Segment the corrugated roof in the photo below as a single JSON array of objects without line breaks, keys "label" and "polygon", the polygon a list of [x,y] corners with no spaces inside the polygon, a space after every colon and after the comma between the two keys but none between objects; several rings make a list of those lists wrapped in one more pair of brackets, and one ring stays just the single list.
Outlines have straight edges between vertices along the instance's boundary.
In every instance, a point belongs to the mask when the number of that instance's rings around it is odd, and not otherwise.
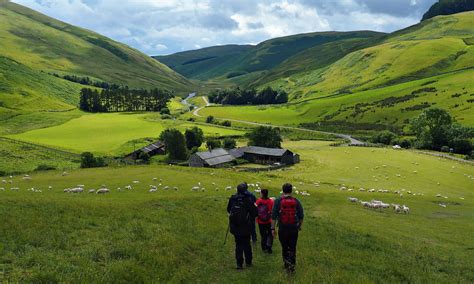
[{"label": "corrugated roof", "polygon": [[205,160],[215,158],[221,156],[229,155],[229,154],[225,149],[219,148],[218,149],[214,149],[210,151],[202,152],[197,152],[196,154],[201,158]]},{"label": "corrugated roof", "polygon": [[284,155],[287,151],[291,153],[293,153],[292,152],[286,149],[273,148],[269,148],[253,146],[247,146],[249,147],[244,147],[231,150],[230,153],[235,157],[242,157],[245,153],[261,155],[280,157]]},{"label": "corrugated roof", "polygon": [[157,141],[157,142],[151,144],[140,149],[143,152],[148,153],[160,148],[164,147],[165,146],[161,141]]},{"label": "corrugated roof", "polygon": [[205,161],[209,166],[213,166],[221,164],[223,164],[231,162],[235,159],[234,157],[228,154],[226,155],[209,159],[205,160]]}]

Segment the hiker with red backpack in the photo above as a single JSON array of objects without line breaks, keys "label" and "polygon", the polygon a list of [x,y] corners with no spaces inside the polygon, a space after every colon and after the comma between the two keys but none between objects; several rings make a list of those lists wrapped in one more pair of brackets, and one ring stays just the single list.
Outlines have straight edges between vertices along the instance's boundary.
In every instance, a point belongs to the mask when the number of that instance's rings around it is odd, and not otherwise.
[{"label": "hiker with red backpack", "polygon": [[263,251],[270,254],[272,253],[273,236],[272,235],[271,226],[272,218],[271,218],[274,201],[268,197],[268,189],[261,189],[261,197],[256,201],[257,209],[257,224],[258,222],[261,238],[261,246]]},{"label": "hiker with red backpack", "polygon": [[244,257],[245,254],[245,262],[247,267],[252,266],[252,248],[250,243],[252,231],[252,223],[255,224],[255,219],[257,215],[257,208],[252,198],[246,193],[248,188],[247,183],[242,183],[237,186],[237,193],[231,196],[228,203],[227,210],[229,217],[229,222],[230,232],[235,236],[235,256],[237,264],[237,269],[243,269]]},{"label": "hiker with red backpack", "polygon": [[282,248],[282,255],[285,268],[289,273],[293,273],[295,271],[296,259],[296,250],[299,232],[303,224],[304,214],[303,208],[299,200],[292,196],[292,192],[293,188],[291,184],[287,183],[282,186],[283,191],[283,195],[275,201],[272,214],[271,230],[274,238],[276,234],[276,222],[278,219],[278,235]]}]

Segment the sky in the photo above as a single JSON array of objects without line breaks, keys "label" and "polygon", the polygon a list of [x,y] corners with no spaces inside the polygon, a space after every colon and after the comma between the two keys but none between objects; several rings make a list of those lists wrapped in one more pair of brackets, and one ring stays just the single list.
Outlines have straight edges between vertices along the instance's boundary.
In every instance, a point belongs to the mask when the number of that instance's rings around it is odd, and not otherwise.
[{"label": "sky", "polygon": [[149,55],[160,55],[224,44],[256,44],[271,38],[301,33],[323,31],[338,31],[371,30],[385,32],[391,32],[418,23],[423,15],[436,0],[262,0],[124,0],[13,0],[13,1],[65,22],[94,31],[138,49]]}]

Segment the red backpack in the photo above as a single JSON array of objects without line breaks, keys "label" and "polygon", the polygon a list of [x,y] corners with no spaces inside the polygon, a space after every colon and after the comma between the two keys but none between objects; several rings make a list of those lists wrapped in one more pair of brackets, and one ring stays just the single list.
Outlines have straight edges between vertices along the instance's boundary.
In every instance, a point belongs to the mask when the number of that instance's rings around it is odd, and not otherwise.
[{"label": "red backpack", "polygon": [[280,223],[284,225],[295,225],[296,223],[296,214],[297,200],[290,196],[288,197],[284,197],[281,199],[280,206]]},{"label": "red backpack", "polygon": [[260,202],[258,205],[257,209],[258,213],[258,219],[263,222],[267,222],[271,220],[271,215],[268,204],[265,202]]}]

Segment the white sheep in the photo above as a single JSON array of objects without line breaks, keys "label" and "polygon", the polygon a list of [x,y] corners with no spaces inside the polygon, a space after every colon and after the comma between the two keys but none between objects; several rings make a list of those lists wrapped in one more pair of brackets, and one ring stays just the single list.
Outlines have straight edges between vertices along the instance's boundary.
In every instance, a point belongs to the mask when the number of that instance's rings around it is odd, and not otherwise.
[{"label": "white sheep", "polygon": [[80,187],[71,189],[70,190],[69,192],[72,193],[81,193],[85,190],[83,188]]},{"label": "white sheep", "polygon": [[140,182],[136,180],[131,183],[135,184],[139,184]]},{"label": "white sheep", "polygon": [[125,185],[125,189],[130,190],[132,190],[132,186],[131,185],[127,185],[126,187]]},{"label": "white sheep", "polygon": [[96,192],[96,190],[94,189],[90,189],[88,192],[91,194]]},{"label": "white sheep", "polygon": [[353,197],[349,197],[348,200],[353,203],[355,203],[359,201],[358,199]]},{"label": "white sheep", "polygon": [[106,188],[102,188],[98,190],[97,189],[96,194],[105,194],[110,193],[110,190]]},{"label": "white sheep", "polygon": [[438,205],[442,207],[445,208],[448,206],[446,204],[441,203]]},{"label": "white sheep", "polygon": [[193,188],[192,186],[191,191],[199,191],[200,189],[200,187],[196,186],[194,187]]},{"label": "white sheep", "polygon": [[410,208],[405,205],[402,205],[402,209],[403,213],[408,214],[410,212]]},{"label": "white sheep", "polygon": [[156,188],[152,188],[148,191],[151,193],[157,192],[158,189]]},{"label": "white sheep", "polygon": [[177,187],[173,187],[173,190],[178,191],[180,189]]},{"label": "white sheep", "polygon": [[169,190],[171,188],[169,186],[165,186],[164,188],[163,186],[163,190]]},{"label": "white sheep", "polygon": [[227,186],[225,189],[228,191],[232,190],[232,186]]}]

